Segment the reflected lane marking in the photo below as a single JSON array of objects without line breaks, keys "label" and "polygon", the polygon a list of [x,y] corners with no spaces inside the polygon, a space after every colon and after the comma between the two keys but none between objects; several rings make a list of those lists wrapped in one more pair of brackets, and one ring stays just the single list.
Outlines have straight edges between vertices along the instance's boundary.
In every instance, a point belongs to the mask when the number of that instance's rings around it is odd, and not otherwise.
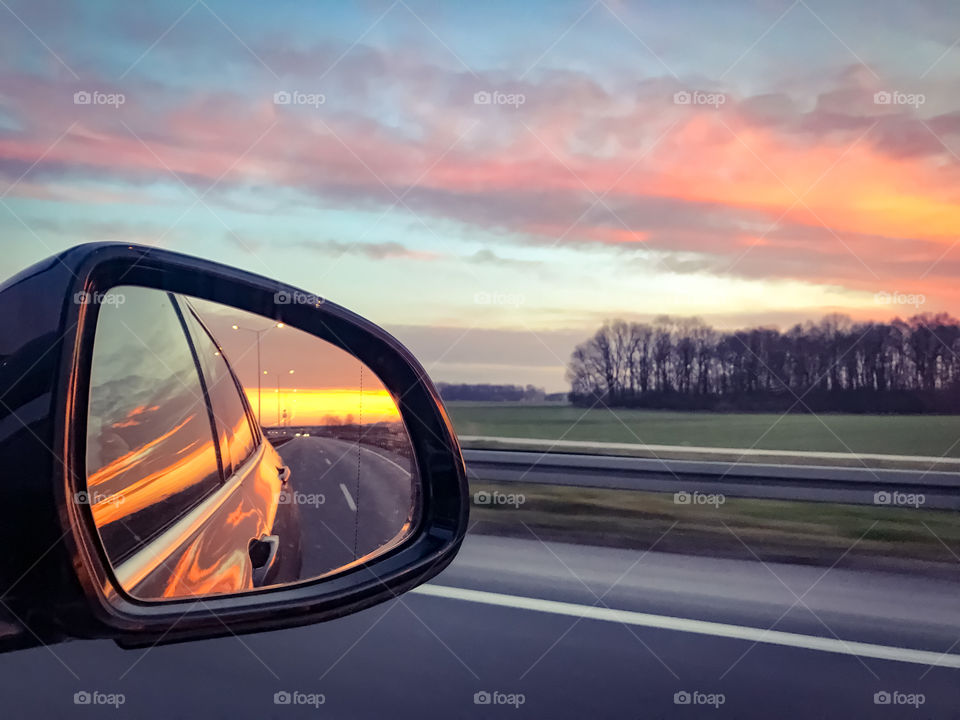
[{"label": "reflected lane marking", "polygon": [[409,469],[403,467],[389,458],[365,447],[361,445],[358,445],[359,449],[392,465],[409,477],[411,474]]},{"label": "reflected lane marking", "polygon": [[346,501],[351,511],[356,512],[357,508],[354,500],[351,495],[345,484],[341,483],[340,486]]}]

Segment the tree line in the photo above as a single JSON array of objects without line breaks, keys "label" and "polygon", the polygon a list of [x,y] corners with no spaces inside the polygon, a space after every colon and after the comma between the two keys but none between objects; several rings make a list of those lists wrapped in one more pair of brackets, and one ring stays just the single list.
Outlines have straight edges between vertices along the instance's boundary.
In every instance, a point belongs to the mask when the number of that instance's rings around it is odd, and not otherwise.
[{"label": "tree line", "polygon": [[718,331],[697,318],[658,317],[652,324],[609,320],[594,335],[574,349],[567,370],[573,404],[678,409],[817,412],[960,413],[960,322],[946,314],[924,314],[888,322],[853,322],[847,315],[829,314],[817,322],[797,324],[786,331],[761,327],[732,331]]},{"label": "tree line", "polygon": [[543,389],[529,384],[524,386],[509,384],[459,384],[438,382],[437,387],[443,400],[448,401],[542,401],[548,396]]}]

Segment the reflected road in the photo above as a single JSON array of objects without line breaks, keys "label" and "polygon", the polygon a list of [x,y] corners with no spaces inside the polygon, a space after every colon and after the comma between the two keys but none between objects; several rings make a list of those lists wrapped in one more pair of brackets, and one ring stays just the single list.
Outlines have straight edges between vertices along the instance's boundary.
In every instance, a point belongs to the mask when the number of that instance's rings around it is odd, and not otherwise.
[{"label": "reflected road", "polygon": [[298,505],[300,517],[303,578],[315,577],[345,565],[387,543],[398,534],[407,520],[412,497],[411,474],[405,469],[408,461],[403,457],[382,449],[332,438],[310,436],[295,438],[279,446],[277,451],[291,471],[285,499]]}]

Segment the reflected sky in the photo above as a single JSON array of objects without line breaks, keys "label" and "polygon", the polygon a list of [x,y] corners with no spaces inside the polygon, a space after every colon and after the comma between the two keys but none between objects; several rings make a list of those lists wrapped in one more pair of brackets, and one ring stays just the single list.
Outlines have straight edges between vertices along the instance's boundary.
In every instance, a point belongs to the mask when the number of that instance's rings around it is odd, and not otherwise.
[{"label": "reflected sky", "polygon": [[[393,398],[373,372],[350,354],[318,338],[289,326],[280,327],[271,319],[202,300],[190,299],[191,303],[222,347],[245,389],[256,415],[258,404],[258,377],[262,402],[261,421],[264,426],[281,424],[310,425],[362,422],[396,422],[401,419]],[[257,334],[260,330],[260,370],[258,375]]]}]

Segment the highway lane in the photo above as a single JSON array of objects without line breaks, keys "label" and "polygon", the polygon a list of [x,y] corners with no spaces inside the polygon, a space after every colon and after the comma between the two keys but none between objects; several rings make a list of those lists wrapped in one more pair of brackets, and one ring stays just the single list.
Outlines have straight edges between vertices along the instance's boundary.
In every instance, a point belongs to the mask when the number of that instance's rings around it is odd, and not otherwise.
[{"label": "highway lane", "polygon": [[403,466],[403,459],[379,448],[375,449],[338,439],[311,436],[292,439],[279,447],[278,452],[292,473],[283,500],[298,504],[301,529],[302,577],[315,577],[347,564],[390,541],[399,532],[407,518],[406,508],[411,506],[411,475]]},{"label": "highway lane", "polygon": [[[652,627],[629,625],[411,593],[385,604],[325,625],[126,652],[105,641],[75,643],[0,656],[0,684],[6,716],[185,718],[257,717],[262,718],[482,718],[837,717],[956,718],[960,713],[960,670]],[[866,572],[815,569],[667,555],[469,535],[460,557],[431,586],[477,588],[516,597],[536,597],[598,607],[596,595],[613,608],[765,629],[801,595],[811,610],[788,615],[776,628],[812,637],[877,643],[930,650],[945,649],[959,637],[957,588],[947,583]],[[77,690],[124,693],[126,702],[118,709],[73,706]],[[324,695],[321,707],[274,705],[276,692]],[[720,701],[720,707],[675,704],[676,693]],[[521,705],[474,704],[476,693],[496,693]],[[875,692],[920,702],[921,706],[874,704]]]},{"label": "highway lane", "polygon": [[946,580],[900,574],[694,556],[538,541],[532,534],[529,540],[470,535],[456,560],[434,584],[514,595],[688,618],[751,627],[759,627],[825,637],[841,636],[843,640],[896,645],[945,653],[960,636],[960,584]]}]

